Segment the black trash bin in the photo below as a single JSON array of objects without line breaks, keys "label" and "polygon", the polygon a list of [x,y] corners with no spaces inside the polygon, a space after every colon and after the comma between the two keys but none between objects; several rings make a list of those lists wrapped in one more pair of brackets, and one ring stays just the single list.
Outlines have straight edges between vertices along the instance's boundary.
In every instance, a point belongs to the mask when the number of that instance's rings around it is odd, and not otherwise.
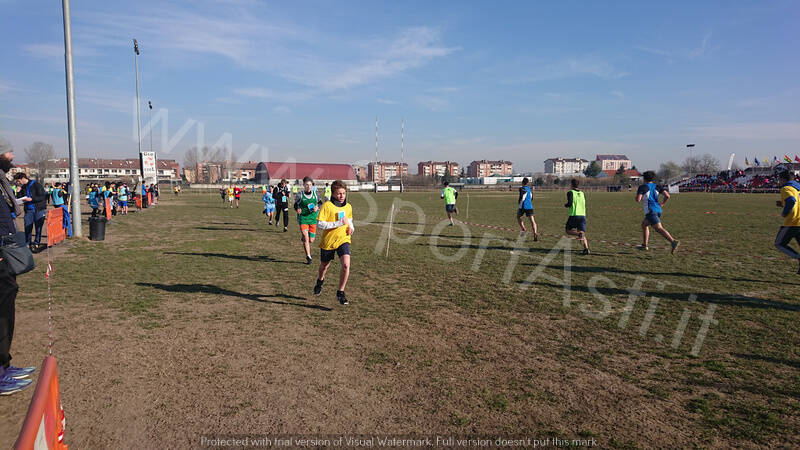
[{"label": "black trash bin", "polygon": [[89,224],[90,228],[89,239],[91,240],[100,241],[104,241],[106,222],[108,221],[102,217],[89,217]]}]

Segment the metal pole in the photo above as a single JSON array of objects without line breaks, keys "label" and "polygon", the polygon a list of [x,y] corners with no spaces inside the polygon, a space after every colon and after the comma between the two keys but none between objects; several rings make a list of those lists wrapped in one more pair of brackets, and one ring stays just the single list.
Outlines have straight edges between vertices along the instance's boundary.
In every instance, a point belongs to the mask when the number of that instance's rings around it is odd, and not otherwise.
[{"label": "metal pole", "polygon": [[68,134],[70,161],[70,176],[72,207],[72,218],[73,236],[82,238],[81,217],[79,170],[75,130],[74,85],[72,53],[71,38],[71,30],[70,9],[69,0],[62,0],[64,31],[65,53],[66,89],[67,101],[68,125]]},{"label": "metal pole", "polygon": [[[141,135],[140,112],[139,82],[138,79],[138,56],[139,54],[138,43],[135,38],[133,41],[134,42],[135,62],[136,91],[137,103],[136,105],[137,109],[137,122],[138,144],[138,151],[141,157],[142,150],[141,149]],[[142,172],[142,178],[144,175]]]},{"label": "metal pole", "polygon": [[403,191],[403,178],[404,156],[404,118],[401,122],[401,154],[400,177],[400,188],[401,194]]},{"label": "metal pole", "polygon": [[373,184],[375,185],[375,189],[377,192],[377,183],[376,176],[378,161],[378,116],[376,116],[376,120],[375,147],[375,164],[373,170]]},{"label": "metal pole", "polygon": [[152,120],[152,106],[151,101],[148,101],[148,105],[149,109],[148,108],[149,118],[149,125],[150,145],[150,151],[153,152],[153,146],[152,125],[153,127]]}]

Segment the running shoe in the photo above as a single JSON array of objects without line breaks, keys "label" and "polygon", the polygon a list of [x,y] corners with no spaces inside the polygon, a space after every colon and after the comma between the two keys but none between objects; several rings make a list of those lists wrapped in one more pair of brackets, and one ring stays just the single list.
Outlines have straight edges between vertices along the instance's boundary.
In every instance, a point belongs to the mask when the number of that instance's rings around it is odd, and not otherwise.
[{"label": "running shoe", "polygon": [[285,226],[283,229],[284,232],[287,232],[288,231],[288,227]]},{"label": "running shoe", "polygon": [[305,264],[308,265],[312,264],[312,257],[309,255],[307,255]]},{"label": "running shoe", "polygon": [[3,374],[4,377],[8,377],[16,379],[22,379],[27,377],[35,372],[35,367],[26,367],[22,368],[13,366],[9,366]]},{"label": "running shoe", "polygon": [[649,247],[644,245],[639,245],[635,248],[638,250],[644,251],[648,251],[649,249]]},{"label": "running shoe", "polygon": [[337,291],[337,299],[341,305],[349,305],[349,302],[345,295],[344,291]]},{"label": "running shoe", "polygon": [[324,282],[324,280],[320,280],[318,279],[314,287],[314,289],[313,291],[315,296],[319,296],[321,293]]},{"label": "running shoe", "polygon": [[30,386],[33,382],[29,379],[17,379],[5,376],[2,378],[0,378],[0,395],[9,395],[21,391]]},{"label": "running shoe", "polygon": [[590,250],[587,248],[583,250],[582,255],[588,255],[590,254]]},{"label": "running shoe", "polygon": [[533,241],[536,242],[540,241],[539,240],[539,234],[535,232],[533,237]]},{"label": "running shoe", "polygon": [[677,240],[673,240],[671,244],[671,254],[675,255],[674,254],[678,248],[679,246],[679,241]]}]

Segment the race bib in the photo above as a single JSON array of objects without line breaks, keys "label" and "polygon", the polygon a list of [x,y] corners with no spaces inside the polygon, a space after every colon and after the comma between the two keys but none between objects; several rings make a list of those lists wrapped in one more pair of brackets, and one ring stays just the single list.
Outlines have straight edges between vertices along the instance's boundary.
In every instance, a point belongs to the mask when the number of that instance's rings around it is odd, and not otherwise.
[{"label": "race bib", "polygon": [[287,197],[285,196],[282,197],[282,202],[286,202],[287,201]]},{"label": "race bib", "polygon": [[314,210],[315,206],[315,204],[309,204],[308,207],[309,210],[312,211]]},{"label": "race bib", "polygon": [[338,220],[344,220],[345,216],[345,212],[344,211],[340,211],[339,213],[338,211]]}]

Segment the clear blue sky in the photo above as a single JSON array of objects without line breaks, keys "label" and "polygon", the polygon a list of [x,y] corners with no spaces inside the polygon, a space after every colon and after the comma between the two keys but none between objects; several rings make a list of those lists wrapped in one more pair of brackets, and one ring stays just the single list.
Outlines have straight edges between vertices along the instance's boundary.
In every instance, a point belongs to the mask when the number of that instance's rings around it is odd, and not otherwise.
[{"label": "clear blue sky", "polygon": [[[155,113],[168,119],[168,132],[154,131],[154,146],[160,157],[182,160],[185,149],[198,144],[232,143],[234,152],[246,159],[317,162],[351,162],[374,159],[374,116],[380,116],[380,160],[400,159],[400,122],[406,118],[405,159],[415,172],[417,161],[431,159],[468,162],[484,158],[512,160],[518,170],[542,171],[545,158],[560,156],[593,159],[596,153],[626,153],[640,169],[653,168],[666,159],[683,160],[688,142],[726,162],[732,151],[741,165],[744,158],[800,154],[800,1],[643,2],[533,1],[497,2],[281,2],[200,0],[192,2],[130,1],[72,1],[72,17],[78,124],[77,142],[80,156],[136,157],[134,64],[131,38],[138,38],[143,124],[147,122],[146,100],[152,99]],[[60,155],[67,155],[62,13],[59,2],[0,0],[0,40],[0,132],[19,152],[37,139],[52,144]],[[149,135],[143,134],[143,149],[150,149]],[[203,125],[204,139],[198,140],[198,123]]]}]

